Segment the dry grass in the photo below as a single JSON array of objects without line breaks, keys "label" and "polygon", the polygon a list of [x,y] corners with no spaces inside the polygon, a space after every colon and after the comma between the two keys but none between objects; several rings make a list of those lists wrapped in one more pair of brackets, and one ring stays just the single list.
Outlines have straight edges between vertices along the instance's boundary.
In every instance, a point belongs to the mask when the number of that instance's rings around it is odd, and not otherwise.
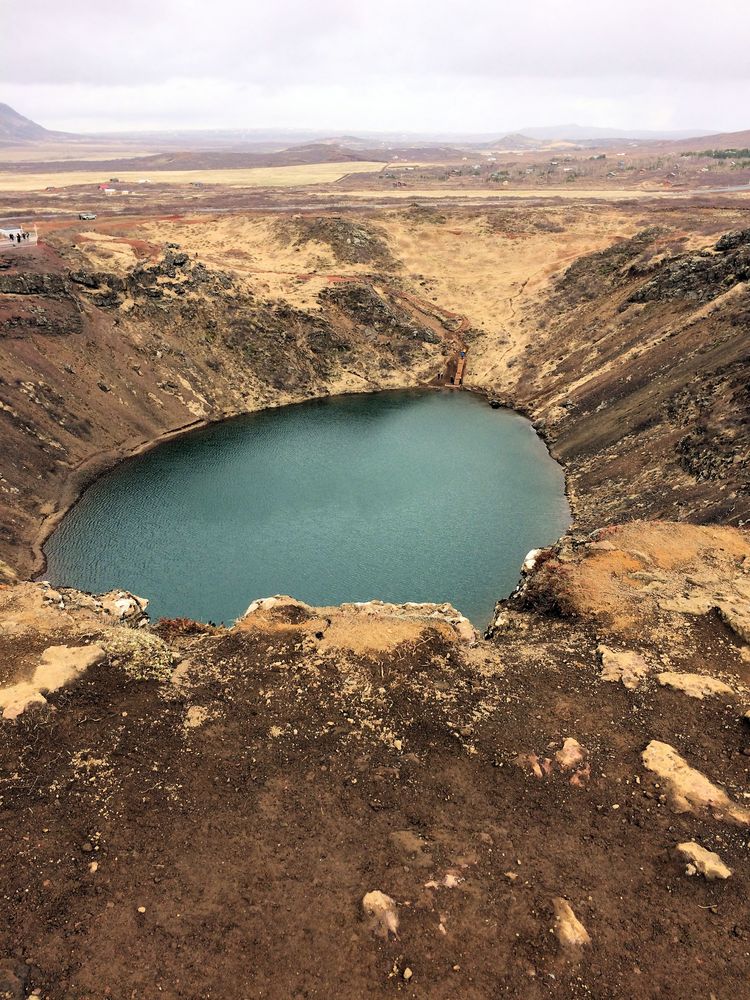
[{"label": "dry grass", "polygon": [[[569,187],[560,188],[544,187],[533,189],[507,189],[497,190],[469,188],[405,188],[385,189],[380,185],[376,188],[346,190],[347,198],[372,199],[374,195],[401,200],[418,198],[434,200],[449,199],[483,200],[495,203],[510,199],[516,200],[533,199],[563,199],[567,201],[625,201],[637,199],[641,201],[659,199],[677,200],[691,198],[700,193],[694,190],[676,191],[635,189],[589,189]],[[750,198],[750,193],[739,192],[733,195],[742,198]]]},{"label": "dry grass", "polygon": [[[402,266],[396,271],[405,291],[466,317],[470,325],[490,335],[472,347],[469,358],[468,382],[485,382],[502,372],[511,355],[522,349],[530,332],[520,325],[526,303],[537,296],[551,276],[579,255],[606,246],[619,236],[629,235],[636,225],[616,208],[593,215],[570,206],[532,211],[517,204],[503,211],[494,206],[471,216],[447,213],[444,224],[418,221],[400,208],[377,218],[393,256]],[[338,262],[327,245],[311,242],[296,247],[276,218],[264,216],[219,215],[149,223],[139,227],[138,236],[154,243],[173,241],[210,267],[232,271],[262,298],[283,299],[302,309],[317,309],[317,294],[333,275],[361,275],[373,270],[369,265]],[[557,224],[558,232],[535,228],[538,218]],[[96,252],[112,253],[113,244],[104,237]],[[90,233],[91,243],[82,248],[93,257],[95,234]],[[499,218],[507,219],[508,232]]]},{"label": "dry grass", "polygon": [[[236,169],[117,171],[118,179],[125,184],[132,184],[135,189],[148,189],[149,185],[139,185],[138,180],[145,179],[154,184],[180,185],[198,182],[209,185],[216,184],[231,187],[279,187],[283,188],[332,183],[351,173],[380,171],[384,166],[383,162],[355,161],[356,162],[323,163],[306,165]],[[67,187],[101,183],[107,179],[104,175],[113,171],[84,170],[38,173],[0,173],[0,191],[42,191],[47,187]]]},{"label": "dry grass", "polygon": [[0,147],[0,163],[33,162],[46,163],[62,161],[99,160],[106,161],[147,155],[160,151],[158,147],[118,140],[106,141],[93,140],[74,143],[46,142]]}]

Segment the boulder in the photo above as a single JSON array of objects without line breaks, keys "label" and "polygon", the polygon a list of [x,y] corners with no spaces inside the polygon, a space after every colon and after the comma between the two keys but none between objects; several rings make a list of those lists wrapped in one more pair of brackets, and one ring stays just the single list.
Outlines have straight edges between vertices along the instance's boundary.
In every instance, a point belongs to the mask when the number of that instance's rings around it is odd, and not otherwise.
[{"label": "boulder", "polygon": [[642,759],[645,767],[665,782],[670,794],[672,806],[675,812],[699,812],[708,810],[718,819],[722,819],[743,826],[750,826],[750,810],[733,802],[724,790],[716,786],[700,772],[689,766],[673,747],[665,743],[652,740],[642,754]]},{"label": "boulder", "polygon": [[733,690],[730,686],[714,677],[693,673],[681,673],[668,671],[657,674],[657,679],[662,686],[670,687],[696,699],[703,700],[705,696],[724,694],[733,695]]}]

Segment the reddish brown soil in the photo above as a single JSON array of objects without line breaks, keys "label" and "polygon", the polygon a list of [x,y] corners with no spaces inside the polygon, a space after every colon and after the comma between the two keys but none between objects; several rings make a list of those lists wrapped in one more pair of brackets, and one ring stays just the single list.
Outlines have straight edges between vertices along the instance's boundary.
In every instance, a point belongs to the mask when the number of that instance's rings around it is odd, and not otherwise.
[{"label": "reddish brown soil", "polygon": [[[582,621],[516,611],[501,637],[472,651],[427,625],[419,638],[367,655],[313,640],[302,615],[290,613],[230,632],[164,626],[173,648],[192,663],[189,688],[135,679],[106,663],[14,724],[4,723],[0,951],[14,960],[27,983],[52,1000],[93,1000],[100,997],[267,998],[407,996],[437,998],[672,998],[682,1000],[742,994],[750,947],[746,831],[705,815],[674,814],[660,784],[643,767],[639,755],[651,739],[666,741],[736,798],[749,786],[748,728],[742,721],[742,698],[694,700],[651,683],[634,692],[600,681],[595,649],[599,641],[622,644],[623,635],[595,613]],[[682,669],[740,671],[740,643],[715,616],[676,621],[669,650]],[[553,755],[567,736],[574,736],[589,754],[590,778],[577,787],[556,766],[541,780],[516,761],[518,754]],[[735,874],[721,884],[686,875],[673,847],[692,838],[718,852]],[[552,898],[566,896],[593,941],[580,954],[562,950],[552,932]],[[379,938],[362,918],[359,901],[376,888],[398,903],[399,937]],[[46,644],[66,639],[65,626],[56,631],[0,640],[4,661],[31,662]],[[664,625],[651,618],[634,644],[655,665],[666,651]],[[187,709],[204,705],[209,721],[186,731]],[[428,888],[448,873],[459,879],[455,888]]]}]

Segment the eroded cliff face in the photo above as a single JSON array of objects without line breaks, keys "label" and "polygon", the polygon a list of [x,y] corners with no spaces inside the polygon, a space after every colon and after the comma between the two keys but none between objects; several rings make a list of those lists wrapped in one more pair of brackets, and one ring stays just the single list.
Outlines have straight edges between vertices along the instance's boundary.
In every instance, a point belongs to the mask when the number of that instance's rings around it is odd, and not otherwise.
[{"label": "eroded cliff face", "polygon": [[[529,412],[565,467],[579,525],[591,528],[637,516],[742,524],[750,517],[748,355],[750,241],[747,229],[725,227],[742,214],[715,210],[673,218],[654,211],[654,224],[644,227],[633,212],[612,218],[602,210],[455,211],[451,217],[409,210],[373,220],[323,216],[268,220],[213,220],[213,244],[193,222],[162,227],[185,245],[153,243],[154,226],[119,236],[57,232],[39,250],[10,255],[0,273],[0,513],[0,558],[25,575],[40,562],[39,542],[89,479],[116,460],[168,434],[210,420],[332,392],[363,391],[424,384],[448,369],[458,347],[469,344],[466,385]],[[238,240],[243,249],[226,249],[221,270],[216,242]]]},{"label": "eroded cliff face", "polygon": [[296,308],[281,300],[261,301],[230,274],[213,271],[169,246],[154,262],[140,263],[121,274],[87,268],[68,246],[68,260],[48,245],[43,252],[13,255],[0,273],[1,350],[0,355],[0,557],[25,575],[38,560],[30,545],[74,499],[82,484],[115,461],[170,432],[244,412],[336,392],[370,391],[420,384],[443,370],[457,343],[453,332],[370,281],[328,290],[314,311]]},{"label": "eroded cliff face", "polygon": [[599,253],[579,258],[553,281],[547,298],[532,307],[527,320],[540,329],[516,364],[511,398],[534,415],[567,469],[579,524],[591,527],[627,517],[666,517],[701,522],[747,523],[750,512],[750,230],[732,231],[701,250],[684,251],[675,241],[674,230],[654,226]]}]

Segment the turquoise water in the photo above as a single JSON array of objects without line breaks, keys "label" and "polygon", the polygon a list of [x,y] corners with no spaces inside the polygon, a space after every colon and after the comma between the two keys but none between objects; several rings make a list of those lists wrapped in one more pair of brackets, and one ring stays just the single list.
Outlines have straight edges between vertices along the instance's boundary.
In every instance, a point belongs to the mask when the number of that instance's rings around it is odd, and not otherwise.
[{"label": "turquoise water", "polygon": [[151,615],[231,622],[256,598],[283,592],[316,605],[366,600],[451,602],[480,628],[488,624],[496,600],[511,593],[518,581],[520,564],[529,549],[554,541],[570,524],[562,472],[525,419],[509,410],[492,410],[484,400],[464,392],[408,391],[339,397],[261,412],[192,433],[118,466],[89,488],[45,546],[51,582],[99,593],[119,587],[149,598]]}]

